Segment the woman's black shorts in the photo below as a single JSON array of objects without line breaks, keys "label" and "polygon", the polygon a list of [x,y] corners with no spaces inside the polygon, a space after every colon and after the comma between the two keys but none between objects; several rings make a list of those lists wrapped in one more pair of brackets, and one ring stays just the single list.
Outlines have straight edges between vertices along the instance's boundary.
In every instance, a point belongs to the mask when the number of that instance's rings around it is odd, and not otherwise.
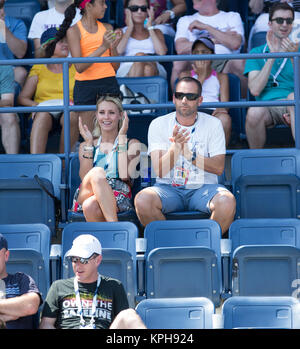
[{"label": "woman's black shorts", "polygon": [[76,80],[75,82],[73,94],[74,101],[74,105],[95,105],[100,96],[109,94],[118,96],[120,93],[119,86],[116,77],[101,78],[103,79],[80,81]]}]

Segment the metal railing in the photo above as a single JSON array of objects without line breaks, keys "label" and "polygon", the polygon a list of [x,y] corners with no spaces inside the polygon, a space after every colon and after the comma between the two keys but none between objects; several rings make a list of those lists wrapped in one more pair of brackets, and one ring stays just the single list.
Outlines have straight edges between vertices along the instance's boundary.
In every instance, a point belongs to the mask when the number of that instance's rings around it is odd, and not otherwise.
[{"label": "metal railing", "polygon": [[[27,59],[0,60],[0,65],[26,65],[59,63],[63,65],[63,83],[64,97],[62,106],[53,106],[43,107],[39,106],[33,107],[4,107],[0,109],[0,113],[26,113],[42,111],[60,111],[64,113],[64,153],[59,155],[65,159],[65,177],[67,181],[69,169],[70,147],[70,111],[78,112],[82,111],[95,110],[95,105],[82,105],[78,106],[74,105],[69,105],[69,64],[88,62],[98,63],[109,62],[131,62],[154,61],[164,62],[171,61],[217,60],[221,59],[228,60],[234,59],[279,58],[293,58],[294,72],[294,100],[258,101],[242,101],[228,102],[202,103],[201,108],[223,107],[226,108],[243,108],[265,106],[295,106],[295,147],[300,150],[300,139],[299,132],[300,126],[299,122],[300,106],[300,101],[299,82],[300,78],[299,69],[299,60],[300,52],[294,53],[268,53],[252,54],[246,53],[234,54],[186,55],[147,56],[126,56],[110,57],[88,58],[49,58]],[[174,105],[171,101],[167,103],[159,103],[150,105],[152,109],[174,109]],[[124,109],[139,110],[149,108],[149,105],[139,104],[131,105],[124,105]]]}]

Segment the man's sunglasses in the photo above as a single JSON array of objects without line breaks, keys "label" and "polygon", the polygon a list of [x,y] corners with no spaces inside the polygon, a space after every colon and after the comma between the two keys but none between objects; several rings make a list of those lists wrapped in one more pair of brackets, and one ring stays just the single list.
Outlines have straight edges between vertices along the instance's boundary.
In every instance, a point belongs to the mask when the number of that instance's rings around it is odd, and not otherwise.
[{"label": "man's sunglasses", "polygon": [[129,6],[128,9],[132,12],[138,12],[139,8],[142,12],[147,12],[148,7],[144,5],[145,6],[141,6],[133,5],[134,6]]},{"label": "man's sunglasses", "polygon": [[181,100],[185,97],[188,99],[186,100],[192,101],[196,100],[199,96],[198,94],[194,93],[189,93],[175,92],[175,98]]},{"label": "man's sunglasses", "polygon": [[89,261],[95,258],[96,258],[97,255],[92,255],[91,257],[87,258],[77,257],[73,257],[75,256],[70,257],[71,261],[76,264],[77,262],[81,262],[80,263],[85,265],[89,263]]},{"label": "man's sunglasses", "polygon": [[283,24],[285,20],[286,24],[291,25],[293,23],[294,19],[289,17],[290,18],[286,18],[279,17],[275,18],[274,18],[270,21],[276,21],[277,24]]}]

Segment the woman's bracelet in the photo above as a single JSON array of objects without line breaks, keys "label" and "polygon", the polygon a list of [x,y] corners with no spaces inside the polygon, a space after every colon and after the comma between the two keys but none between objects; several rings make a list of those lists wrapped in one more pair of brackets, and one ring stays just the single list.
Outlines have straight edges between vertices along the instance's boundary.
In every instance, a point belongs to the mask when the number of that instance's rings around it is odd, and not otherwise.
[{"label": "woman's bracelet", "polygon": [[88,159],[93,159],[93,155],[92,157],[90,156],[85,156],[83,153],[82,157],[83,155],[83,158]]},{"label": "woman's bracelet", "polygon": [[94,146],[84,146],[83,149],[84,152],[90,152],[94,151]]},{"label": "woman's bracelet", "polygon": [[125,143],[123,144],[119,144],[118,147],[117,151],[120,153],[121,152],[126,152],[127,150],[127,144]]},{"label": "woman's bracelet", "polygon": [[149,32],[150,30],[154,30],[156,28],[153,26],[149,26],[151,27],[148,27]]}]

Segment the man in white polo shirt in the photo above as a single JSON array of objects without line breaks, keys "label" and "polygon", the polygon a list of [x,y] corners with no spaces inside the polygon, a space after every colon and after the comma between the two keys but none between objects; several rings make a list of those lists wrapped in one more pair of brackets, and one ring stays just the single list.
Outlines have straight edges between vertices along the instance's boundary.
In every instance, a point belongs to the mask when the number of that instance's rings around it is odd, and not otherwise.
[{"label": "man in white polo shirt", "polygon": [[210,115],[196,111],[202,102],[202,87],[199,81],[191,77],[184,77],[178,81],[173,98],[174,103],[176,107],[176,111],[153,120],[149,127],[148,136],[148,153],[151,157],[152,166],[156,175],[156,184],[139,192],[135,198],[135,208],[141,224],[145,226],[152,221],[165,219],[164,214],[179,211],[198,211],[206,213],[220,224],[223,234],[227,231],[234,218],[235,210],[235,197],[223,186],[218,184],[218,176],[223,173],[226,153],[224,132],[220,120]]}]

